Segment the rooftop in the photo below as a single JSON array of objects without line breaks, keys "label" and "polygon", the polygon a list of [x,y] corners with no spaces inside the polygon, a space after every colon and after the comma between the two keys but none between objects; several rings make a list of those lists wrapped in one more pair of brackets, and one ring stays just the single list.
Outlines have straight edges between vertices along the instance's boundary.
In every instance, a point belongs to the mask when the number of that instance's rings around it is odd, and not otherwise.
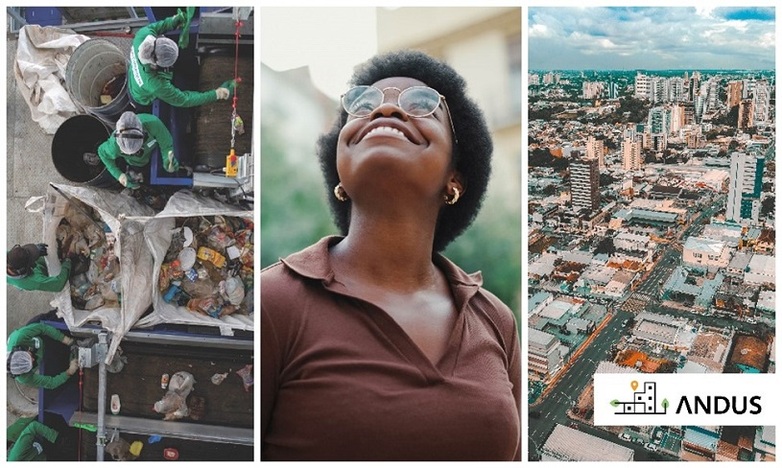
[{"label": "rooftop", "polygon": [[554,343],[558,341],[556,337],[548,333],[538,330],[534,328],[530,328],[527,333],[528,333],[528,339],[530,345],[538,345],[547,348]]},{"label": "rooftop", "polygon": [[623,446],[563,425],[557,424],[541,450],[542,455],[547,455],[550,459],[574,461],[633,461],[634,450]]},{"label": "rooftop", "polygon": [[747,335],[741,335],[736,338],[734,348],[730,360],[731,364],[741,365],[755,369],[759,371],[763,371],[767,360],[767,355],[768,345],[762,340],[756,337]]},{"label": "rooftop", "polygon": [[721,255],[721,254],[727,244],[723,241],[704,237],[691,237],[693,236],[687,238],[683,249],[710,255]]}]

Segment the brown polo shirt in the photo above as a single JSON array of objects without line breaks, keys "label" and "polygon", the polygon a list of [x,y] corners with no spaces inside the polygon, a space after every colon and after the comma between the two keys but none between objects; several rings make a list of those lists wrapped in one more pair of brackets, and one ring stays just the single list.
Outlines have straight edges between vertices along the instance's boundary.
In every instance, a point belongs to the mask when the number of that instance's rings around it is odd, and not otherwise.
[{"label": "brown polo shirt", "polygon": [[263,460],[520,460],[521,375],[519,338],[512,313],[499,299],[482,288],[481,273],[469,275],[438,254],[433,261],[446,275],[459,313],[445,355],[433,364],[384,310],[351,295],[335,279],[329,263],[328,249],[342,238],[329,237],[271,266],[261,272],[261,431]]}]

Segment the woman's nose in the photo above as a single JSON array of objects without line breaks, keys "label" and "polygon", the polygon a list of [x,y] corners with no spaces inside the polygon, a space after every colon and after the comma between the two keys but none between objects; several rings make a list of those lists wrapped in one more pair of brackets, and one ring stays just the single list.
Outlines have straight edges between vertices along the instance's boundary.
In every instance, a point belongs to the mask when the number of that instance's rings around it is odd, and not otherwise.
[{"label": "woman's nose", "polygon": [[388,99],[370,113],[370,121],[380,117],[393,118],[397,118],[406,122],[409,118],[408,114],[398,105],[397,102]]}]

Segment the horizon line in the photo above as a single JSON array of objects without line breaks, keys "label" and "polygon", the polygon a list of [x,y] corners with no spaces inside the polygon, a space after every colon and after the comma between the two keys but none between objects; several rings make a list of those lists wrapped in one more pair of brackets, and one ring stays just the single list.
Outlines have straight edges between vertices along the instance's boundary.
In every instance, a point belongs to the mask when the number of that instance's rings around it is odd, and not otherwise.
[{"label": "horizon line", "polygon": [[528,71],[699,71],[703,70],[716,71],[773,71],[776,69],[766,68],[755,69],[751,68],[700,68],[696,67],[688,68],[628,68],[624,69],[620,68],[609,69],[587,68],[534,68],[530,67]]}]

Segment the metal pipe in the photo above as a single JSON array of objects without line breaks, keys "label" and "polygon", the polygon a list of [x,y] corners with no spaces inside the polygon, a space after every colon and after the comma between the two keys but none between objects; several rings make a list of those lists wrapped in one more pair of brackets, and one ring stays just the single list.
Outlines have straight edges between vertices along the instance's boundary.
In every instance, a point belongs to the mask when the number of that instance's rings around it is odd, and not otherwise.
[{"label": "metal pipe", "polygon": [[19,29],[23,26],[27,25],[25,18],[21,15],[19,11],[17,11],[18,7],[8,7],[7,10],[8,15],[10,15],[14,20],[18,22]]},{"label": "metal pipe", "polygon": [[[104,355],[99,361],[99,371],[97,411],[97,433],[96,435],[97,461],[104,461],[105,448],[106,442],[105,412],[106,400],[107,372]],[[107,333],[104,331],[98,335],[99,346],[107,347]]]}]

